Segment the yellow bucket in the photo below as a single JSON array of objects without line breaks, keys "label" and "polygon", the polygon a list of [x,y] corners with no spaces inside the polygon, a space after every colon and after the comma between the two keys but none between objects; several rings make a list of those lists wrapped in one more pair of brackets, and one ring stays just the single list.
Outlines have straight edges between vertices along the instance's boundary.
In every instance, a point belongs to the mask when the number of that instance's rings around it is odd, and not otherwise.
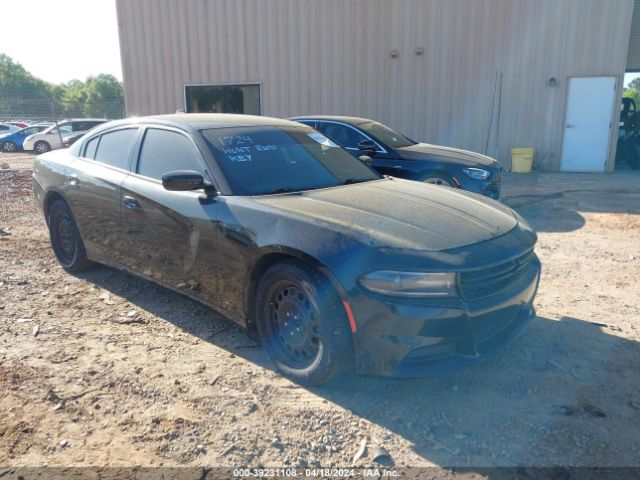
[{"label": "yellow bucket", "polygon": [[515,148],[511,150],[512,158],[512,166],[511,170],[515,173],[530,173],[532,169],[533,159],[535,152],[534,148]]}]

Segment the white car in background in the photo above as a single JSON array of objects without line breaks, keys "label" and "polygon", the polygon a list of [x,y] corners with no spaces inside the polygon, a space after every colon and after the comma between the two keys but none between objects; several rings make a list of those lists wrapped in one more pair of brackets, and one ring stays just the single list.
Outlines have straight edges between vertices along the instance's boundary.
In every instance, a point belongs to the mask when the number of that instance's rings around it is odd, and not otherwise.
[{"label": "white car in background", "polygon": [[91,118],[83,119],[70,119],[61,121],[45,130],[39,133],[31,135],[25,138],[23,145],[24,151],[34,151],[39,154],[45,153],[51,150],[56,149],[64,148],[64,138],[74,134],[83,134],[94,127],[107,121],[107,119]]}]

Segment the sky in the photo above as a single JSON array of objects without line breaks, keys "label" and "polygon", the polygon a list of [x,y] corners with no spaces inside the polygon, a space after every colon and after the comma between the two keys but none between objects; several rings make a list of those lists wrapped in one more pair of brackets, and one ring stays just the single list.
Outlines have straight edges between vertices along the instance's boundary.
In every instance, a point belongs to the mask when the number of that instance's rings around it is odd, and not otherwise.
[{"label": "sky", "polygon": [[626,87],[632,81],[637,78],[640,78],[640,73],[626,73],[624,77],[624,86]]},{"label": "sky", "polygon": [[0,15],[3,20],[0,29],[0,52],[9,55],[15,61],[21,64],[35,76],[52,83],[63,83],[74,79],[85,80],[88,76],[103,73],[109,73],[122,80],[115,0],[3,0]]}]

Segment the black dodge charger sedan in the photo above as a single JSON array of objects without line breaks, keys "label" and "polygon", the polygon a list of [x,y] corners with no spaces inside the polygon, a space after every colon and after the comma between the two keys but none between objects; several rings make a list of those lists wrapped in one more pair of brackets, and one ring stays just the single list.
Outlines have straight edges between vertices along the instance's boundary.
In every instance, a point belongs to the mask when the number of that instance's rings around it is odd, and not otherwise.
[{"label": "black dodge charger sedan", "polygon": [[356,157],[369,156],[371,165],[380,173],[396,177],[462,189],[481,194],[496,200],[500,197],[503,169],[499,162],[485,155],[460,149],[416,142],[380,123],[365,118],[338,116],[305,116],[290,119],[308,125],[322,133]]},{"label": "black dodge charger sedan", "polygon": [[515,340],[534,314],[533,303],[541,267],[534,251],[536,236],[527,223],[509,208],[477,194],[382,176],[316,131],[299,123],[264,117],[215,114],[180,114],[113,121],[96,128],[67,149],[40,155],[34,164],[34,190],[45,216],[55,254],[66,271],[77,272],[96,262],[127,270],[201,301],[243,326],[264,345],[276,366],[287,376],[306,385],[323,383],[354,364],[359,373],[417,377],[473,363]]}]

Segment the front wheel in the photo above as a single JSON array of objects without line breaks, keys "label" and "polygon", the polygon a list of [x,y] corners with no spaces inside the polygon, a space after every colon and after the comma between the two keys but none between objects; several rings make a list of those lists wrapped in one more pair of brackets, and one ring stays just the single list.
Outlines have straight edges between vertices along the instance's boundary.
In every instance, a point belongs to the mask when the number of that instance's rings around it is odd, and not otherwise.
[{"label": "front wheel", "polygon": [[425,183],[441,186],[450,187],[454,187],[455,183],[452,178],[448,175],[443,173],[437,172],[433,172],[428,174],[422,181]]},{"label": "front wheel", "polygon": [[49,210],[48,224],[52,246],[55,254],[58,260],[65,270],[72,272],[79,272],[90,268],[93,264],[87,259],[85,248],[71,211],[67,203],[61,200],[56,200]]},{"label": "front wheel", "polygon": [[45,141],[37,141],[34,147],[35,151],[39,154],[42,154],[50,151],[51,147],[49,143]]},{"label": "front wheel", "polygon": [[17,147],[15,143],[11,141],[6,141],[2,146],[2,150],[5,152],[10,153],[15,152],[17,149]]},{"label": "front wheel", "polygon": [[342,303],[334,288],[325,276],[312,266],[295,261],[286,261],[274,265],[267,270],[260,281],[256,297],[257,329],[261,341],[275,365],[285,376],[298,383],[309,386],[323,384],[341,373],[352,363],[352,338],[348,327],[349,323]]}]

